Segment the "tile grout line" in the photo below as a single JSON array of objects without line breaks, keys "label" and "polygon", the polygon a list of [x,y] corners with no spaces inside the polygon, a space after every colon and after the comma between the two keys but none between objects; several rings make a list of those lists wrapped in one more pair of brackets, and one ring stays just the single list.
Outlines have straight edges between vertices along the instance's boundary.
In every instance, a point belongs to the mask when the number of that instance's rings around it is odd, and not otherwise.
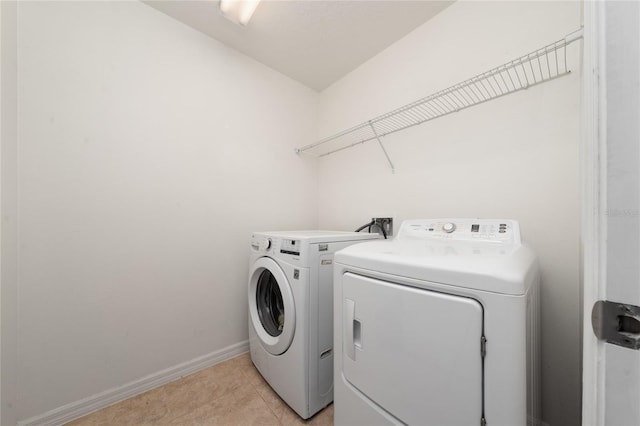
[{"label": "tile grout line", "polygon": [[[242,373],[245,377],[250,383],[256,393],[265,404],[265,405],[272,414],[277,421],[279,426],[283,426],[282,422],[282,418],[284,415],[284,409],[280,416],[275,413],[268,402],[261,394],[258,390],[257,386],[254,382],[250,380],[250,378],[247,374],[247,368],[242,369]],[[249,359],[248,367],[251,369],[255,369],[256,368],[250,358]],[[279,398],[277,394],[275,395]]]}]

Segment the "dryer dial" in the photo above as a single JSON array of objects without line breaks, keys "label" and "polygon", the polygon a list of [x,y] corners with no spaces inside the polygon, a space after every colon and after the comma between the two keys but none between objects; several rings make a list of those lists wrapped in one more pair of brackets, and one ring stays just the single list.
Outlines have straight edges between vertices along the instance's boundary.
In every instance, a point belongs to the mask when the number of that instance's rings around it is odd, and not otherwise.
[{"label": "dryer dial", "polygon": [[445,223],[442,228],[444,232],[448,233],[452,233],[456,228],[456,227],[455,223],[449,222],[450,223]]}]

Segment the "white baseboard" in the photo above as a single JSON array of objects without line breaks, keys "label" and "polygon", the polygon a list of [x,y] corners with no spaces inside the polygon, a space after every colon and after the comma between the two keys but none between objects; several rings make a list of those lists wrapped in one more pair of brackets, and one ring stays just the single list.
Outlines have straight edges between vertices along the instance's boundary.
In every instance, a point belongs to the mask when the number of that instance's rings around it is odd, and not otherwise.
[{"label": "white baseboard", "polygon": [[134,396],[193,373],[249,351],[249,344],[247,340],[169,368],[124,385],[57,408],[44,413],[18,422],[18,426],[58,426],[123,400]]}]

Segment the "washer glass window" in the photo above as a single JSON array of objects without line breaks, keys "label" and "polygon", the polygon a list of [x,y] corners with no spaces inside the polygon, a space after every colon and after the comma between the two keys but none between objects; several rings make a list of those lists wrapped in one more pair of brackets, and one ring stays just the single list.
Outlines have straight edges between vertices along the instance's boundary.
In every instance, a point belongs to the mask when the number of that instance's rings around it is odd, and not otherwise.
[{"label": "washer glass window", "polygon": [[[280,355],[288,349],[294,337],[296,324],[296,314],[293,294],[287,277],[280,266],[272,259],[268,257],[261,257],[253,263],[250,276],[248,293],[249,314],[252,327],[265,350],[274,355]],[[293,271],[289,272],[293,275]]]},{"label": "washer glass window", "polygon": [[282,333],[285,321],[285,312],[283,298],[277,280],[269,270],[265,269],[261,273],[256,286],[256,305],[261,324],[269,335],[276,337]]}]

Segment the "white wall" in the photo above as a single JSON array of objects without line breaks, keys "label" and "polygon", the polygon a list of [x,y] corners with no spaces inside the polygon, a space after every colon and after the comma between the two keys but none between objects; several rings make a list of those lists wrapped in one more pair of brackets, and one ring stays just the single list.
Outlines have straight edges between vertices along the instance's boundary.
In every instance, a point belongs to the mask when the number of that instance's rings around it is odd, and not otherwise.
[{"label": "white wall", "polygon": [[[580,425],[580,352],[579,217],[579,173],[578,168],[580,43],[569,48],[569,60],[575,72],[560,79],[388,136],[384,141],[397,173],[392,174],[377,143],[372,142],[326,157],[319,162],[319,227],[324,228],[354,228],[375,215],[393,215],[397,221],[410,218],[460,217],[509,218],[520,220],[524,240],[538,253],[542,270],[542,290],[543,420],[550,425]],[[318,138],[330,135],[499,65],[562,38],[581,26],[580,2],[457,2],[436,17],[354,71],[322,93],[320,101]]]},{"label": "white wall", "polygon": [[139,2],[21,2],[18,7],[19,256],[18,341],[18,418],[22,420],[246,340],[247,336],[246,289],[249,233],[255,230],[314,227],[317,213],[315,165],[296,156],[293,149],[314,134],[318,94]]}]

